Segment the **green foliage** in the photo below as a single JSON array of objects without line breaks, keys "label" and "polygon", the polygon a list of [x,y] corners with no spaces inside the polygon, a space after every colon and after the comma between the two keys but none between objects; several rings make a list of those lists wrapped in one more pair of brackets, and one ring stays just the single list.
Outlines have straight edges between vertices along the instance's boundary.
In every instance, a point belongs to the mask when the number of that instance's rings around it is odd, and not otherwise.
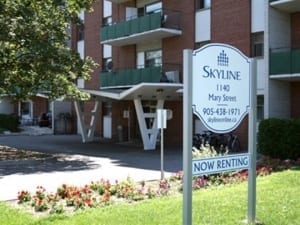
[{"label": "green foliage", "polygon": [[71,22],[80,22],[76,15],[82,10],[89,9],[93,0],[69,0],[65,1],[59,0],[46,0],[42,1],[30,0],[17,0],[13,1],[5,0],[0,2],[0,75],[0,94],[3,93],[13,96],[17,99],[26,99],[31,95],[42,93],[47,95],[51,98],[64,97],[87,99],[89,96],[77,88],[76,81],[78,78],[89,79],[91,71],[96,65],[91,58],[81,59],[78,53],[70,49],[66,44],[70,39],[70,26]]},{"label": "green foliage", "polygon": [[296,159],[300,157],[300,119],[284,119],[270,118],[272,119],[267,119],[260,122],[258,136],[258,151],[262,154],[267,155],[273,158],[288,159]]},{"label": "green foliage", "polygon": [[0,114],[0,130],[7,130],[11,131],[15,132],[13,131],[18,131],[18,127],[19,123],[18,121],[18,117],[14,115]]}]

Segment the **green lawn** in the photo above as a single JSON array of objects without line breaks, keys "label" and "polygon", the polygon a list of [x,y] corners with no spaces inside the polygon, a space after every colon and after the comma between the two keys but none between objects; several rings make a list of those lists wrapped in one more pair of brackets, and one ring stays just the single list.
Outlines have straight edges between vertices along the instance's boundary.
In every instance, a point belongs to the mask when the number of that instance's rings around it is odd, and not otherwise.
[{"label": "green lawn", "polygon": [[[182,224],[182,195],[177,195],[159,199],[147,200],[131,204],[122,204],[94,209],[89,209],[71,216],[63,215],[47,216],[39,218],[12,208],[2,203],[0,205],[0,224],[4,225],[96,225],[173,225]],[[282,172],[278,172],[266,177],[259,177],[257,180],[257,218],[265,225],[300,225],[300,170],[290,170]],[[197,191],[193,193],[193,224],[220,225],[231,225],[241,224],[246,217],[247,211],[247,182],[228,186],[221,186],[204,190]]]}]

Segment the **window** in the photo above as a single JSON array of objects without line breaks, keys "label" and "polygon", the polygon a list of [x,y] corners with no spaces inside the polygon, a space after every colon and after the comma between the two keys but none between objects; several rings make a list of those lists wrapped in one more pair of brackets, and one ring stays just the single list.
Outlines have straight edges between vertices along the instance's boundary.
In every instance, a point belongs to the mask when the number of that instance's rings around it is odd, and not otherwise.
[{"label": "window", "polygon": [[211,6],[211,0],[197,0],[195,1],[196,7],[196,9],[203,9],[210,8]]},{"label": "window", "polygon": [[145,67],[160,66],[162,63],[162,50],[153,50],[151,51],[146,51],[145,54]]},{"label": "window", "polygon": [[138,17],[144,16],[145,14],[145,13],[144,9],[145,11],[144,7],[140,7],[142,8],[138,8]]},{"label": "window", "polygon": [[157,3],[153,3],[145,6],[145,13],[147,14],[159,12],[162,10],[162,2],[155,2]]},{"label": "window", "polygon": [[111,71],[112,69],[112,47],[108,45],[104,44],[103,46],[102,44],[102,71],[107,72],[107,71]]},{"label": "window", "polygon": [[257,98],[257,121],[260,121],[264,119],[264,96],[262,95],[258,95]]},{"label": "window", "polygon": [[103,21],[102,22],[103,26],[107,26],[112,24],[112,17],[111,16],[103,18]]},{"label": "window", "polygon": [[253,33],[252,36],[252,56],[255,57],[262,57],[264,54],[264,33],[262,32],[258,32],[260,33]]}]

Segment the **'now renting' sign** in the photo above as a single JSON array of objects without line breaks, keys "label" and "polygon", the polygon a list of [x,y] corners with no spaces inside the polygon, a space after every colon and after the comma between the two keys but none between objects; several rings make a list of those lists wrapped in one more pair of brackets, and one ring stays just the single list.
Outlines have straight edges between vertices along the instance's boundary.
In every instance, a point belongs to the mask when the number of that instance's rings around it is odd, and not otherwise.
[{"label": "'now renting' sign", "polygon": [[214,174],[222,172],[229,171],[245,169],[249,169],[250,161],[250,157],[249,153],[244,153],[246,154],[238,154],[222,156],[218,157],[208,158],[204,158],[193,160],[192,167],[193,176],[194,175],[203,175]]}]

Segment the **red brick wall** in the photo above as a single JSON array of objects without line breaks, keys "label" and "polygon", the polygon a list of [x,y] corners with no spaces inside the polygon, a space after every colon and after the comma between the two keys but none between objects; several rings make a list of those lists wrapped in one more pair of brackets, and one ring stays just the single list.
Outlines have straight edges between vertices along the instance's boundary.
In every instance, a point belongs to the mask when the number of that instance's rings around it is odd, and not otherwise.
[{"label": "red brick wall", "polygon": [[183,116],[183,109],[182,102],[178,101],[168,101],[170,102],[165,102],[165,104],[164,108],[173,110],[173,117],[172,119],[167,121],[167,129],[165,129],[164,134],[165,141],[166,145],[182,145],[183,139],[183,124],[182,120]]},{"label": "red brick wall", "polygon": [[[89,56],[93,58],[94,61],[98,63],[101,64],[102,53],[102,49],[100,43],[100,38],[99,33],[102,22],[102,1],[100,1],[93,4],[93,12],[87,13],[85,13],[85,22],[84,39],[85,47],[84,45],[85,51],[85,56]],[[99,64],[99,67],[95,69],[92,75],[90,80],[85,82],[85,88],[90,89],[99,89],[99,73],[101,69],[101,67]]]},{"label": "red brick wall", "polygon": [[298,12],[291,15],[291,42],[292,48],[299,48],[300,46],[300,12]]},{"label": "red brick wall", "polygon": [[182,64],[183,54],[183,49],[193,49],[195,40],[195,33],[194,29],[195,25],[194,21],[195,19],[194,0],[176,1],[169,1],[165,0],[163,2],[163,6],[164,10],[177,11],[181,12],[182,34],[183,35],[163,39],[162,41],[163,59],[163,63],[167,63]]},{"label": "red brick wall", "polygon": [[[135,45],[130,45],[128,46],[116,47],[112,47],[113,67],[113,69],[136,68],[136,50]],[[134,1],[130,1],[122,4],[113,4],[112,13],[114,22],[119,22],[125,20],[126,14],[126,7],[135,7]]]},{"label": "red brick wall", "polygon": [[163,1],[163,8],[167,14],[169,10],[170,13],[175,12],[179,12],[180,17],[182,34],[180,35],[168,38],[162,39],[162,58],[163,66],[165,71],[170,70],[177,70],[181,71],[180,76],[180,81],[184,80],[182,79],[183,54],[183,49],[194,49],[195,37],[195,17],[194,0],[186,0],[184,1]]},{"label": "red brick wall", "polygon": [[113,61],[113,69],[135,68],[136,68],[136,49],[135,45],[129,45],[127,46],[117,47],[113,47],[112,51]]},{"label": "red brick wall", "polygon": [[251,4],[251,0],[221,0],[223,1],[213,0],[211,7],[211,41],[214,42],[224,43],[232,45],[242,51],[245,55],[250,56],[251,52]]},{"label": "red brick wall", "polygon": [[295,82],[291,83],[291,118],[300,118],[300,100],[299,102],[300,96],[300,82]]}]

